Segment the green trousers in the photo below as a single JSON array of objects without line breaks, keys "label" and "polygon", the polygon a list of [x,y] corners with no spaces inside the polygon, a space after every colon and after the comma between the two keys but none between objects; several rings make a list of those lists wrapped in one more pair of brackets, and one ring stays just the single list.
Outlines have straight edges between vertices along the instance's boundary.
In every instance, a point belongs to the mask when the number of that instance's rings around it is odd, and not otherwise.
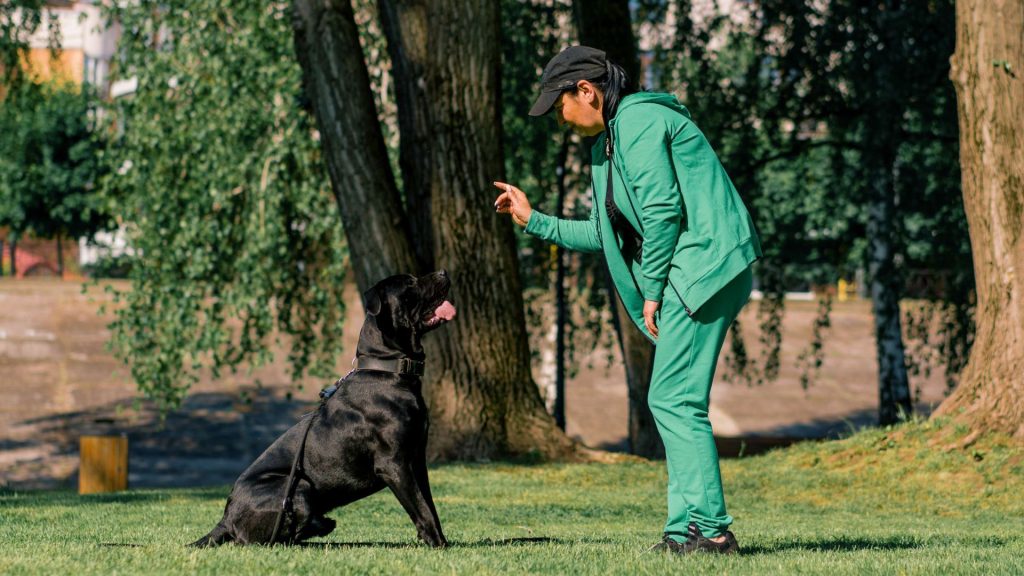
[{"label": "green trousers", "polygon": [[668,472],[668,518],[664,532],[677,541],[685,541],[689,522],[695,522],[706,538],[722,535],[733,521],[726,511],[717,452],[708,415],[709,397],[718,357],[730,325],[749,298],[752,286],[752,272],[748,267],[703,305],[692,317],[687,315],[682,304],[670,286],[666,290],[657,322],[659,334],[648,398],[649,404],[665,447]]}]

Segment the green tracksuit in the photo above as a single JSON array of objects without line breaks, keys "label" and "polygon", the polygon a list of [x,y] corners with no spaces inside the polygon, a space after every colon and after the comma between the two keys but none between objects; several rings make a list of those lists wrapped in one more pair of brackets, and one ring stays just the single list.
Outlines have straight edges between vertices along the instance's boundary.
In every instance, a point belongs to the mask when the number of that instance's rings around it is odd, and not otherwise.
[{"label": "green tracksuit", "polygon": [[[534,211],[527,225],[526,232],[569,249],[603,253],[619,295],[634,324],[657,345],[648,400],[665,446],[669,473],[667,534],[681,541],[686,538],[688,522],[695,522],[707,538],[722,534],[732,522],[725,509],[717,455],[708,418],[709,395],[718,356],[729,326],[749,297],[751,286],[750,265],[763,254],[748,212],[708,142],[672,94],[640,93],[624,97],[614,118],[592,149],[592,180],[594,200],[590,219],[577,221],[559,219]],[[605,209],[608,164],[605,154],[605,139],[610,131],[614,145],[613,195],[620,212],[643,238],[641,254],[623,254],[623,240],[614,232]],[[654,340],[645,328],[642,312],[645,299],[662,302],[658,319],[659,339]]]}]

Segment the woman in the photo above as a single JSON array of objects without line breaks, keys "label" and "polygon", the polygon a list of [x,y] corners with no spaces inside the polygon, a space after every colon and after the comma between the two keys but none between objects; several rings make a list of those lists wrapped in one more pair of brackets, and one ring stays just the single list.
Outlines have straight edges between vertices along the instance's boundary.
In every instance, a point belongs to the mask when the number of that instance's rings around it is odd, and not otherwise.
[{"label": "woman", "polygon": [[548,62],[541,79],[541,93],[529,114],[539,117],[554,109],[559,125],[567,124],[582,136],[599,136],[592,150],[593,209],[589,221],[564,220],[533,211],[523,191],[507,183],[494,183],[501,190],[494,207],[533,235],[569,249],[603,253],[619,295],[633,322],[656,346],[648,400],[666,450],[668,473],[668,520],[657,548],[685,554],[698,551],[733,553],[740,549],[729,527],[733,519],[726,513],[717,453],[708,416],[710,386],[728,327],[751,295],[751,264],[762,255],[755,229],[747,211],[710,145],[690,118],[688,111],[671,95],[632,90],[621,68],[607,61],[603,51],[576,45],[565,50]]}]

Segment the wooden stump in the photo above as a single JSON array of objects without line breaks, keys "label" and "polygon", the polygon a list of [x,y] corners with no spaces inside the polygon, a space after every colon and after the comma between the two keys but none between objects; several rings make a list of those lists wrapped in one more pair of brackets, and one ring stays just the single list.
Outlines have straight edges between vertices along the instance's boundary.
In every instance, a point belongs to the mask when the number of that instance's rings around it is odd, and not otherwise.
[{"label": "wooden stump", "polygon": [[80,444],[79,494],[99,493],[126,490],[128,486],[128,438],[123,436],[81,436]]}]

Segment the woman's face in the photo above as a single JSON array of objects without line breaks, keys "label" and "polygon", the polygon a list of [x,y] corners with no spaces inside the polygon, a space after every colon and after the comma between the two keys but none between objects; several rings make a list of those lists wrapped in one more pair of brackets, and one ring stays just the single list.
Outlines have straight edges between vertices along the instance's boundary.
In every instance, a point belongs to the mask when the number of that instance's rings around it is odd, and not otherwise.
[{"label": "woman's face", "polygon": [[603,95],[589,81],[580,81],[575,92],[563,92],[553,106],[559,127],[568,124],[574,131],[583,136],[595,136],[606,130],[602,114]]}]

